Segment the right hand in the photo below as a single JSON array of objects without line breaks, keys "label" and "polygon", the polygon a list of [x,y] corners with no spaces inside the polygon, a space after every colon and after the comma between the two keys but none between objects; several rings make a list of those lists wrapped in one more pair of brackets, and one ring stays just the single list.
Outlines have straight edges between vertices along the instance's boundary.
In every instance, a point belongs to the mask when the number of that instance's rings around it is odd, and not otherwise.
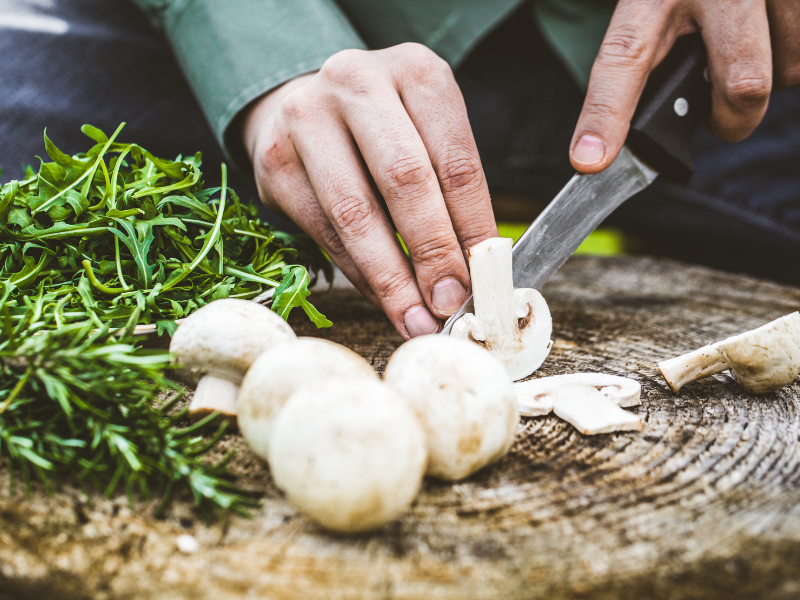
[{"label": "right hand", "polygon": [[[316,241],[357,288],[383,310],[405,339],[438,330],[439,321],[453,314],[467,297],[471,286],[465,253],[472,245],[497,234],[488,189],[460,90],[447,63],[422,45],[405,44],[378,51],[345,50],[329,58],[318,73],[298,77],[253,102],[243,120],[243,141],[253,164],[259,193],[267,207],[292,219]],[[382,207],[383,200],[410,254],[407,258]]]}]

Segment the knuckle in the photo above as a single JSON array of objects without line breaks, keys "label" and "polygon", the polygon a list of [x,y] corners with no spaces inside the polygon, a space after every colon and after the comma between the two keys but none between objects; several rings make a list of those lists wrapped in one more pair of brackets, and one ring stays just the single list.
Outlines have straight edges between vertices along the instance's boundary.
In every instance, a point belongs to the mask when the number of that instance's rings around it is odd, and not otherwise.
[{"label": "knuckle", "polygon": [[724,94],[732,106],[740,110],[745,111],[762,108],[767,103],[771,91],[772,83],[770,74],[762,72],[758,69],[749,69],[726,81],[724,89]]},{"label": "knuckle", "polygon": [[261,171],[268,176],[272,177],[284,170],[289,163],[288,153],[282,140],[272,140],[260,153],[256,159]]},{"label": "knuckle", "polygon": [[289,121],[293,121],[297,120],[302,121],[310,119],[318,109],[315,100],[305,89],[301,88],[290,93],[284,100],[281,106],[281,112]]},{"label": "knuckle", "polygon": [[427,47],[421,44],[408,42],[400,45],[405,64],[405,74],[407,78],[416,83],[437,84],[452,77],[452,70],[448,63],[433,51]]},{"label": "knuckle", "polygon": [[417,267],[429,268],[440,267],[449,263],[454,256],[460,256],[461,252],[458,247],[446,241],[435,239],[430,239],[423,243],[409,248],[409,255],[413,264]]},{"label": "knuckle", "polygon": [[447,156],[442,162],[438,170],[438,175],[441,187],[444,193],[449,194],[461,191],[467,191],[481,185],[484,180],[482,167],[479,160],[474,157],[467,155],[460,154],[453,156]]},{"label": "knuckle", "polygon": [[406,274],[400,271],[383,271],[370,282],[370,286],[378,297],[381,299],[397,297],[401,297],[403,292],[409,283]]},{"label": "knuckle", "polygon": [[619,107],[614,105],[603,102],[594,102],[584,107],[584,113],[588,116],[597,118],[598,121],[612,120],[616,121],[620,118],[621,114]]},{"label": "knuckle", "polygon": [[329,205],[329,211],[330,217],[337,229],[357,236],[360,232],[364,231],[372,225],[376,215],[376,211],[369,200],[357,194],[343,194]]},{"label": "knuckle", "polygon": [[339,52],[328,58],[320,69],[321,76],[327,81],[335,86],[358,91],[364,89],[369,82],[368,67],[366,61],[366,52],[358,49],[347,49]]},{"label": "knuckle", "polygon": [[649,65],[653,54],[651,46],[638,30],[632,28],[622,27],[608,34],[602,43],[598,55],[598,62],[620,64],[627,67]]},{"label": "knuckle", "polygon": [[413,151],[400,151],[397,156],[393,157],[385,171],[387,179],[387,191],[395,196],[418,193],[424,189],[429,183],[432,173],[427,162],[423,158]]},{"label": "knuckle", "polygon": [[321,229],[319,242],[332,259],[340,258],[348,254],[340,238],[334,229],[327,226]]}]

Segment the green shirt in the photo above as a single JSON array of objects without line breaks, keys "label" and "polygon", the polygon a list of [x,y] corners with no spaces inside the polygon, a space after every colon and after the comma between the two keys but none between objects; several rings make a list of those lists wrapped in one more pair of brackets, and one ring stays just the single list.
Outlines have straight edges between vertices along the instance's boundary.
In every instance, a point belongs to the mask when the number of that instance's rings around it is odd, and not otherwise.
[{"label": "green shirt", "polygon": [[[455,67],[492,28],[527,0],[153,0],[152,0],[135,0],[167,34],[177,56],[223,148],[230,150],[229,129],[235,117],[250,101],[296,76],[318,70],[329,56],[348,48],[376,49],[411,41],[426,45]],[[584,85],[614,6],[614,0],[535,0],[531,7],[543,33],[563,60],[579,84]]]}]

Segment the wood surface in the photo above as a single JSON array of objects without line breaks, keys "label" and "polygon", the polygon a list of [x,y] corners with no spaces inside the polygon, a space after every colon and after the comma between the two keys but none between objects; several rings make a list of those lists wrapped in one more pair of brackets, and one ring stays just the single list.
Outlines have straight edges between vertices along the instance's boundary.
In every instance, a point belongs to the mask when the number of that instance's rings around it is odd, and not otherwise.
[{"label": "wood surface", "polygon": [[[655,362],[753,327],[800,308],[800,290],[667,261],[629,258],[573,258],[543,290],[553,314],[555,347],[536,376],[582,371],[599,371],[632,377],[643,383],[642,405],[634,409],[644,421],[644,432],[584,437],[555,416],[521,419],[516,443],[508,456],[460,484],[427,481],[414,507],[398,521],[374,533],[353,537],[329,536],[296,512],[270,482],[268,469],[249,453],[236,433],[226,437],[224,447],[242,447],[234,466],[244,484],[261,492],[264,506],[249,520],[231,517],[227,522],[204,525],[187,502],[177,502],[165,520],[151,518],[153,504],[129,507],[124,498],[89,498],[67,486],[50,497],[37,490],[30,498],[10,493],[0,466],[0,598],[185,599],[526,599],[541,598],[776,599],[800,597],[800,386],[797,382],[770,396],[748,397],[725,373],[687,386],[674,396],[657,372]],[[401,340],[381,314],[352,290],[339,289],[313,300],[336,325],[317,332],[297,313],[291,319],[299,334],[330,338],[356,349],[380,371]],[[178,551],[175,538],[184,532],[196,536],[201,550],[189,556]]]}]

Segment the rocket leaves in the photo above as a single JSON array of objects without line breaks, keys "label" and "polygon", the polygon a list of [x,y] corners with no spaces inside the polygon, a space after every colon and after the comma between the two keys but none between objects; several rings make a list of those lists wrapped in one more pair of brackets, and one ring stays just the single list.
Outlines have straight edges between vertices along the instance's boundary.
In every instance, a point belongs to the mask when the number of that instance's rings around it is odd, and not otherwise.
[{"label": "rocket leaves", "polygon": [[[110,136],[88,124],[81,129],[94,144],[86,151],[71,157],[60,150],[44,132],[44,145],[51,162],[40,161],[38,174],[28,169],[24,180],[7,182],[0,189],[0,283],[11,285],[0,304],[15,322],[21,320],[34,294],[42,294],[42,310],[59,316],[46,322],[55,329],[77,322],[108,323],[113,331],[126,329],[135,315],[138,324],[159,323],[159,330],[170,332],[175,321],[212,300],[224,297],[255,298],[270,288],[278,288],[275,309],[285,319],[293,308],[299,307],[320,327],[331,325],[308,301],[308,288],[321,270],[328,278],[331,264],[308,237],[280,232],[259,220],[256,207],[241,204],[234,191],[227,187],[224,164],[222,188],[207,188],[203,185],[200,154],[170,160],[157,157],[136,144],[119,141],[122,125]],[[137,300],[137,291],[149,300],[142,308]]]}]

